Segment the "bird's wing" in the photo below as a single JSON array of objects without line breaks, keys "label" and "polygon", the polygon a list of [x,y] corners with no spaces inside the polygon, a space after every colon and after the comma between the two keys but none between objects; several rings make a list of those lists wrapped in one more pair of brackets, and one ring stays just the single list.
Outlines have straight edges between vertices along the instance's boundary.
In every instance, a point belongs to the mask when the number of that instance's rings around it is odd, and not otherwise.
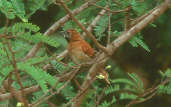
[{"label": "bird's wing", "polygon": [[89,56],[91,57],[94,56],[94,50],[87,42],[83,40],[82,42],[81,40],[81,47],[84,53]]}]

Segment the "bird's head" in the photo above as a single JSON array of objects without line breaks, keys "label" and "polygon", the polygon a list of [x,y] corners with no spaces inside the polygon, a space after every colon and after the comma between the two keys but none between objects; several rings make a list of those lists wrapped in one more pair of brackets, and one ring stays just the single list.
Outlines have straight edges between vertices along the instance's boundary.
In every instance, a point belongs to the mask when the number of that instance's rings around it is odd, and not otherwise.
[{"label": "bird's head", "polygon": [[75,29],[68,29],[67,31],[70,35],[78,33]]},{"label": "bird's head", "polygon": [[71,29],[67,30],[69,40],[74,41],[81,40],[80,33],[78,32],[74,29]]}]

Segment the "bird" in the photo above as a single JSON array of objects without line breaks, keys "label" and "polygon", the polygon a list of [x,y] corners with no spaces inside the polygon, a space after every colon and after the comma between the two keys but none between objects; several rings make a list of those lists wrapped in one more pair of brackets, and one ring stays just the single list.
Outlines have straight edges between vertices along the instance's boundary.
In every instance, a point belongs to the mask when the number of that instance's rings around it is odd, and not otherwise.
[{"label": "bird", "polygon": [[69,38],[70,40],[67,46],[67,49],[69,53],[69,55],[73,61],[74,63],[79,64],[83,64],[87,63],[92,60],[95,55],[95,51],[94,50],[85,40],[81,38],[80,33],[78,32],[74,29],[70,29],[66,31],[69,33]]},{"label": "bird", "polygon": [[[76,31],[78,30],[72,29],[68,29],[67,32],[68,32],[69,42],[67,46],[67,48],[69,55],[74,63],[78,64],[78,65],[82,64],[86,64],[93,61],[94,57],[96,56],[95,53],[96,52],[89,44],[89,43],[84,40],[81,36],[79,32]],[[99,73],[99,75],[103,75],[105,80],[109,85],[110,83],[108,79],[108,74],[106,70],[102,67],[100,67],[102,66],[98,67],[98,69],[97,69]]]}]

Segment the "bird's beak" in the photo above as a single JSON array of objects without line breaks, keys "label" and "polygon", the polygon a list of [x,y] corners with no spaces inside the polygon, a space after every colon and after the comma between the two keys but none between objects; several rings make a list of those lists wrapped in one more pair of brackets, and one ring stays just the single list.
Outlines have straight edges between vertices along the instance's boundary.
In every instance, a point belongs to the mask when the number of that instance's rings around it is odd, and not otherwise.
[{"label": "bird's beak", "polygon": [[69,32],[65,31],[63,31],[61,32],[65,39],[68,41],[70,40],[70,37]]}]

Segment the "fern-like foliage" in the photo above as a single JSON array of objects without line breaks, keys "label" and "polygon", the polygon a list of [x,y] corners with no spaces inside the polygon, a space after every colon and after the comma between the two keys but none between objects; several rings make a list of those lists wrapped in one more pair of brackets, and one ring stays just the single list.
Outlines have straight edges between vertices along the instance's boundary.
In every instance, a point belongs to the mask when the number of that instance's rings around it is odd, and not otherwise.
[{"label": "fern-like foliage", "polygon": [[51,60],[51,63],[54,69],[55,69],[60,73],[64,72],[65,71],[67,67],[63,66],[65,65],[57,61],[53,60],[52,62]]},{"label": "fern-like foliage", "polygon": [[148,52],[150,52],[150,50],[147,44],[142,40],[143,38],[139,32],[138,35],[133,37],[132,38],[129,42],[133,47],[137,47],[140,46]]},{"label": "fern-like foliage", "polygon": [[2,83],[6,78],[9,74],[11,71],[12,73],[13,67],[11,66],[6,66],[2,68],[1,66],[0,75],[0,86]]},{"label": "fern-like foliage", "polygon": [[51,85],[52,87],[55,86],[56,82],[57,82],[56,78],[47,73],[42,69],[31,65],[28,63],[23,63],[25,64],[21,63],[18,63],[18,66],[20,70],[25,71],[30,75],[31,75],[31,77],[35,79],[45,93],[46,91],[47,93],[48,89],[47,84]]},{"label": "fern-like foliage", "polygon": [[43,0],[30,0],[25,3],[27,4],[24,4],[24,1],[20,0],[1,0],[0,5],[0,11],[5,14],[7,18],[12,19],[13,19],[17,16],[19,18],[24,22],[28,22],[28,18],[32,15],[38,10],[40,9],[45,10],[46,10],[47,6],[51,4],[52,2],[53,4],[53,0],[47,0],[49,1]]},{"label": "fern-like foliage", "polygon": [[30,32],[37,32],[41,29],[36,25],[31,24],[33,23],[17,23],[12,26],[12,31],[11,31],[13,35],[16,35],[18,33],[22,33],[26,32],[27,29],[29,33]]},{"label": "fern-like foliage", "polygon": [[27,4],[26,3],[27,10],[28,12],[27,17],[29,17],[34,14],[37,10],[42,9],[47,9],[44,7],[45,3],[47,3],[46,6],[49,5],[49,2],[46,2],[46,0],[29,0]]},{"label": "fern-like foliage", "polygon": [[171,94],[171,69],[170,68],[168,69],[163,73],[161,70],[160,73],[164,81],[165,78],[168,78],[168,82],[169,80],[168,84],[164,85],[159,85],[158,93],[162,93]]},{"label": "fern-like foliage", "polygon": [[74,91],[74,86],[73,88],[72,84],[70,84],[62,90],[61,93],[62,94],[64,95],[66,100],[69,100],[73,98],[76,94]]},{"label": "fern-like foliage", "polygon": [[27,41],[34,43],[38,43],[42,42],[54,47],[59,47],[60,44],[53,39],[49,38],[51,37],[46,36],[39,32],[38,32],[40,28],[38,26],[34,25],[31,23],[16,23],[16,24],[12,26],[11,31],[11,32],[13,35],[26,40]]},{"label": "fern-like foliage", "polygon": [[60,74],[67,71],[71,70],[73,66],[74,66],[76,65],[72,62],[69,62],[67,66],[60,62],[61,61],[52,60],[51,63],[53,68],[58,71],[59,75]]},{"label": "fern-like foliage", "polygon": [[5,57],[6,56],[6,52],[5,51],[2,43],[0,41],[0,57]]},{"label": "fern-like foliage", "polygon": [[6,17],[10,19],[14,19],[16,16],[20,18],[22,21],[27,22],[27,17],[26,19],[25,15],[24,2],[23,4],[22,0],[10,0],[12,1],[5,0],[1,0],[0,4],[0,8],[1,12],[3,12],[6,16]]},{"label": "fern-like foliage", "polygon": [[8,55],[7,56],[7,52],[8,52],[10,51],[6,50],[6,48],[0,41],[0,61],[1,59],[0,64],[0,70],[1,68],[0,73],[0,86],[2,84],[3,80],[7,79],[6,78],[13,69],[13,67],[10,63],[8,59],[7,61],[7,57],[11,57]]},{"label": "fern-like foliage", "polygon": [[131,78],[131,80],[132,78],[134,82],[137,86],[136,85],[137,88],[136,89],[141,92],[144,92],[144,88],[143,81],[138,77],[139,76],[134,73],[130,73],[128,74]]},{"label": "fern-like foliage", "polygon": [[119,94],[119,99],[117,96],[113,96],[111,100],[112,101],[105,101],[99,106],[101,107],[105,107],[105,106],[109,107],[110,106],[118,101],[123,100],[131,100],[136,98],[138,94],[143,93],[144,91],[143,83],[141,79],[134,73],[130,73],[132,74],[127,74],[129,75],[131,79],[121,78],[111,80],[112,85],[108,87],[105,91],[105,95],[107,96],[108,95],[114,94],[113,95],[117,94],[117,92],[122,91]]},{"label": "fern-like foliage", "polygon": [[[32,98],[31,102],[35,102],[37,100],[42,96],[43,96],[44,93],[41,91],[37,92],[36,92],[32,94]],[[48,104],[44,102],[45,103],[40,104],[40,107],[48,107]]]},{"label": "fern-like foliage", "polygon": [[94,30],[95,30],[95,33],[98,40],[99,40],[103,39],[101,38],[105,36],[105,32],[108,26],[107,22],[108,24],[108,16],[106,15],[102,17],[98,23]]},{"label": "fern-like foliage", "polygon": [[[129,42],[131,45],[132,46],[136,48],[140,46],[141,47],[147,51],[148,52],[150,52],[151,51],[148,45],[143,41],[143,37],[141,33],[139,32],[137,35],[132,37],[129,41]],[[123,32],[115,31],[114,30],[113,35],[117,37],[121,35],[122,33]]]}]

